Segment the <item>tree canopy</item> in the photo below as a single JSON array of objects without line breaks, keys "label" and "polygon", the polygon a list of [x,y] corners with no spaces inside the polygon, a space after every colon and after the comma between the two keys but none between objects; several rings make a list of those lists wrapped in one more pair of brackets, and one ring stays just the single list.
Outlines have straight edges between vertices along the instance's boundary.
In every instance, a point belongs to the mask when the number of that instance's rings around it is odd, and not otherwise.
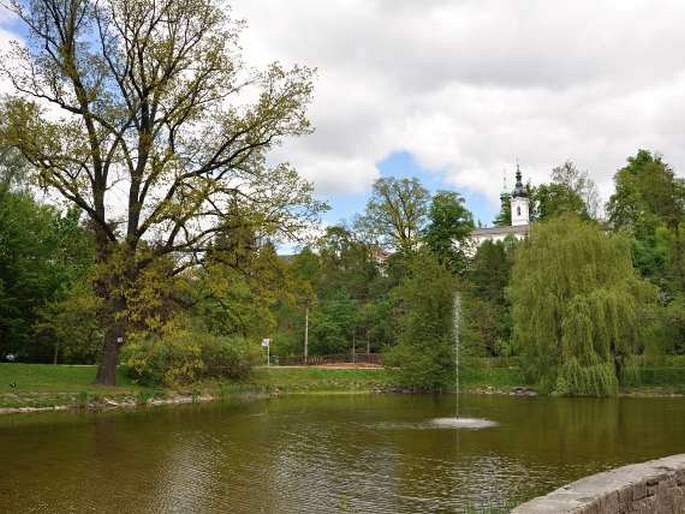
[{"label": "tree canopy", "polygon": [[458,193],[449,191],[439,191],[432,197],[428,213],[429,221],[424,234],[425,241],[441,262],[455,274],[462,273],[467,266],[468,257],[471,253],[471,244],[470,237],[474,227],[473,217],[469,210],[465,207],[463,198]]},{"label": "tree canopy", "polygon": [[608,236],[594,223],[584,222],[573,216],[564,216],[534,226],[529,239],[521,245],[516,253],[510,288],[510,296],[513,306],[514,338],[526,360],[530,373],[545,389],[563,394],[594,395],[598,396],[615,394],[619,383],[630,370],[631,358],[641,350],[641,328],[645,307],[657,298],[653,287],[641,280],[633,268],[628,241],[622,236]]},{"label": "tree canopy", "polygon": [[95,233],[97,269],[96,294],[102,301],[101,319],[105,340],[98,381],[112,385],[119,348],[127,333],[125,315],[129,293],[145,269],[160,259],[173,259],[165,274],[168,278],[200,261],[215,237],[229,222],[236,202],[250,211],[266,235],[294,236],[314,219],[323,206],[312,197],[312,190],[287,163],[269,164],[266,153],[284,138],[305,134],[311,130],[304,111],[312,93],[311,70],[299,66],[288,70],[274,63],[264,72],[253,72],[240,60],[238,39],[242,23],[233,19],[223,3],[212,0],[155,1],[151,0],[112,0],[107,2],[42,0],[34,2],[11,2],[12,10],[24,24],[29,35],[27,47],[15,46],[11,55],[2,58],[2,68],[16,91],[0,107],[0,140],[19,151],[37,171],[41,185],[56,191],[87,215]]},{"label": "tree canopy", "polygon": [[392,177],[378,179],[374,184],[371,197],[367,203],[364,213],[356,219],[356,225],[359,230],[367,235],[370,240],[385,248],[407,254],[413,252],[419,243],[421,232],[425,224],[428,207],[429,193],[416,178],[407,178],[399,179]]}]

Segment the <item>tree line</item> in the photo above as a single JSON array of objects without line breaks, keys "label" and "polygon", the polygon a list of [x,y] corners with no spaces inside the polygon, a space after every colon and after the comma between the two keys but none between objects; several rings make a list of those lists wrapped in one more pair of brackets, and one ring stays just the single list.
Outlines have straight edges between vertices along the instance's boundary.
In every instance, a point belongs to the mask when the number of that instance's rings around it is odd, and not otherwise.
[{"label": "tree line", "polygon": [[[175,383],[210,376],[243,376],[259,358],[256,342],[270,336],[280,357],[301,356],[307,323],[310,353],[380,352],[405,386],[422,389],[444,388],[452,369],[456,292],[464,300],[461,320],[464,350],[476,357],[517,357],[540,387],[563,394],[613,394],[620,383],[633,381],[639,361],[649,355],[682,354],[685,325],[684,185],[661,156],[640,149],[614,177],[615,189],[606,206],[607,219],[600,221],[597,190],[587,174],[569,161],[552,170],[549,183],[528,187],[533,225],[529,238],[473,246],[470,235],[476,225],[461,196],[453,191],[430,192],[416,179],[382,178],[375,183],[366,208],[351,223],[332,226],[290,258],[277,255],[278,244],[310,234],[327,205],[314,198],[312,187],[286,162],[273,162],[270,151],[283,141],[312,131],[305,112],[312,95],[313,70],[298,65],[287,69],[275,62],[262,71],[247,67],[240,57],[239,35],[243,24],[219,1],[112,0],[107,2],[45,0],[10,4],[28,34],[25,46],[17,46],[0,61],[0,69],[15,89],[0,105],[0,358],[40,362],[98,362],[98,383],[114,384],[118,362],[140,381]],[[505,201],[495,223],[509,224],[509,204]]]}]

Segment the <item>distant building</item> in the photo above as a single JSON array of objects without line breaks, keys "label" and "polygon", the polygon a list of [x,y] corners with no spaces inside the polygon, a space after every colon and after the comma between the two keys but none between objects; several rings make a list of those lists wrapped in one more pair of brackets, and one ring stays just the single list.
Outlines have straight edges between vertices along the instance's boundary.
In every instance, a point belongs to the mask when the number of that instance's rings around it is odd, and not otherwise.
[{"label": "distant building", "polygon": [[528,235],[530,223],[530,200],[529,195],[522,182],[522,175],[519,167],[517,163],[516,180],[514,190],[510,192],[506,190],[506,185],[500,197],[503,210],[508,202],[510,206],[511,214],[510,225],[506,226],[499,226],[484,228],[479,228],[473,231],[472,235],[472,239],[476,247],[480,246],[483,242],[487,240],[495,242],[502,241],[508,236],[512,236],[520,240]]}]

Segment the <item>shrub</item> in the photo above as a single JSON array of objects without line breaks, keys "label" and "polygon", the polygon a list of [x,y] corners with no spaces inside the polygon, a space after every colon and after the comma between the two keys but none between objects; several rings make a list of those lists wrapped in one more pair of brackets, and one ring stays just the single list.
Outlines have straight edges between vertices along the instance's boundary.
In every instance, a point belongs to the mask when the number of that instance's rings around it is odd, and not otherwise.
[{"label": "shrub", "polygon": [[168,386],[193,382],[199,378],[203,367],[200,342],[196,336],[187,332],[183,332],[166,336],[165,338],[153,337],[140,341],[132,341],[122,349],[122,366],[124,373],[136,381],[146,385],[164,385]]},{"label": "shrub", "polygon": [[222,378],[239,379],[247,377],[257,363],[260,355],[257,346],[242,337],[228,337],[206,336],[202,342],[202,358],[204,365],[204,376],[212,378]]},{"label": "shrub", "polygon": [[255,345],[252,349],[245,338],[223,338],[204,333],[196,333],[182,331],[162,337],[153,337],[140,341],[132,341],[122,349],[122,368],[125,374],[140,383],[147,385],[162,385],[169,386],[192,383],[202,378],[243,378],[249,374],[258,357],[258,350]]}]

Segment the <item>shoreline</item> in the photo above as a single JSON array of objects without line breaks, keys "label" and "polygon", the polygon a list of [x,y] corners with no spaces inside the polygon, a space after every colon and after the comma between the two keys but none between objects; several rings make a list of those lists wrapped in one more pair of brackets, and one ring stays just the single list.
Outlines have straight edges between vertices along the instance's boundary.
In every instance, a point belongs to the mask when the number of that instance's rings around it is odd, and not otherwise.
[{"label": "shoreline", "polygon": [[[204,392],[200,394],[191,394],[183,393],[164,398],[151,398],[142,400],[130,395],[126,395],[119,398],[106,396],[84,403],[67,403],[48,406],[32,406],[28,405],[7,407],[0,407],[0,416],[16,414],[56,412],[69,412],[86,411],[93,412],[193,404],[200,403],[209,403],[233,400],[238,401],[253,401],[286,396],[309,395],[402,394],[436,394],[414,391],[402,390],[390,388],[302,391],[282,391],[275,387],[271,392],[247,390],[228,394],[221,393],[215,394]],[[529,387],[517,387],[507,390],[485,386],[464,390],[461,394],[469,395],[496,396],[508,396],[522,398],[551,396],[540,394]],[[684,397],[684,393],[653,390],[649,389],[619,391],[617,398],[665,398]],[[449,392],[440,394],[454,394]]]}]

